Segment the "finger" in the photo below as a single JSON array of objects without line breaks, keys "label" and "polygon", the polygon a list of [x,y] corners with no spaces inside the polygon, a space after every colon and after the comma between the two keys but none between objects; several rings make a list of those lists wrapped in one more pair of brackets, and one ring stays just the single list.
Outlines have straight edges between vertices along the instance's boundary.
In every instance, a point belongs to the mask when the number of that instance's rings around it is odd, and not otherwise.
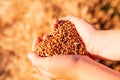
[{"label": "finger", "polygon": [[[60,68],[61,62],[64,63],[62,62],[67,63],[70,63],[70,59],[69,62],[67,59],[66,62],[65,61],[66,56],[62,56],[62,60],[60,56],[54,57],[56,56],[48,57],[40,57],[36,55],[33,53],[32,53],[28,55],[28,58],[32,61],[33,65],[40,67],[45,70],[49,70],[48,71],[53,69],[51,68],[49,68],[53,66],[54,67]],[[59,60],[59,64],[58,62]],[[64,59],[64,60],[63,61],[63,59]],[[57,65],[56,66],[56,64],[57,64]],[[66,65],[67,64],[65,64],[65,65]]]},{"label": "finger", "polygon": [[57,19],[53,21],[53,25],[51,27],[53,31],[58,28],[57,24],[58,26],[58,19]]},{"label": "finger", "polygon": [[52,79],[56,79],[58,77],[54,74],[49,72],[39,68],[39,69],[41,73],[44,78]]},{"label": "finger", "polygon": [[50,35],[46,34],[43,36],[43,40],[46,40],[49,36]]},{"label": "finger", "polygon": [[32,50],[33,52],[37,44],[41,42],[42,40],[39,36],[35,38],[32,45]]},{"label": "finger", "polygon": [[28,57],[32,62],[33,65],[37,67],[40,71],[43,77],[46,79],[46,78],[53,79],[57,78],[58,77],[54,74],[42,69],[38,66],[36,64],[38,63],[36,61],[38,60],[34,61],[36,60],[33,58],[38,58],[37,54],[36,56],[35,53],[32,53],[28,55]]},{"label": "finger", "polygon": [[[75,67],[74,63],[78,61],[80,57],[81,56],[74,56],[76,55],[72,56],[68,55],[64,56],[64,55],[49,57],[40,57],[34,54],[30,54],[29,53],[28,58],[32,61],[33,65],[46,71],[50,72],[54,74],[56,74],[56,76],[61,76],[62,75],[62,79],[63,78],[67,76],[70,76],[74,73],[72,72],[74,65]],[[60,74],[64,72],[62,71],[66,71],[65,70],[68,72],[64,73],[64,76],[63,74]]]},{"label": "finger", "polygon": [[[93,37],[92,39],[93,35],[93,34],[96,35],[94,33],[97,31],[93,28],[94,27],[85,21],[85,20],[75,17],[68,15],[70,16],[65,16],[67,17],[61,19],[65,20],[68,20],[72,22],[75,26],[77,31],[78,31],[79,34],[82,38],[85,43],[86,46],[89,46],[89,43],[92,41]],[[90,44],[90,46],[91,46],[91,45]]]},{"label": "finger", "polygon": [[87,50],[90,54],[93,53],[94,53],[94,47],[95,49],[94,45],[96,44],[94,44],[96,40],[97,33],[97,29],[96,31],[95,28],[84,20],[79,18],[75,17],[68,15],[70,16],[68,16],[64,18],[61,19],[66,20],[68,20],[72,22],[74,24],[77,31],[81,37],[83,41],[85,44]]}]

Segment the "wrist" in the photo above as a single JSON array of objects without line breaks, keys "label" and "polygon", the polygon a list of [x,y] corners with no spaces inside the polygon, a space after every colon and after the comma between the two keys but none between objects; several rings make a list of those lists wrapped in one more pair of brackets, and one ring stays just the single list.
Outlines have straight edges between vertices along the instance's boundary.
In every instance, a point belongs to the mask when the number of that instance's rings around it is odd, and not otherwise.
[{"label": "wrist", "polygon": [[94,40],[92,40],[94,44],[93,43],[93,47],[92,51],[93,49],[92,53],[93,55],[97,55],[107,59],[114,60],[120,60],[120,46],[119,48],[120,44],[120,40],[119,42],[120,38],[120,35],[119,37],[120,31],[120,30],[97,30],[96,35],[95,33],[96,38],[95,36]]},{"label": "wrist", "polygon": [[78,71],[77,76],[80,76],[76,79],[81,80],[119,80],[120,78],[120,73],[116,72],[113,70],[105,66],[94,61],[88,57],[86,56],[82,56],[84,57],[80,57],[82,58],[80,59],[78,64],[79,66],[77,67],[79,67],[77,71]]},{"label": "wrist", "polygon": [[99,45],[100,45],[102,44],[97,44],[99,41],[99,30],[95,30],[94,28],[94,31],[90,31],[92,32],[88,34],[89,36],[87,40],[89,40],[85,43],[87,51],[91,54],[97,54],[99,51]]}]

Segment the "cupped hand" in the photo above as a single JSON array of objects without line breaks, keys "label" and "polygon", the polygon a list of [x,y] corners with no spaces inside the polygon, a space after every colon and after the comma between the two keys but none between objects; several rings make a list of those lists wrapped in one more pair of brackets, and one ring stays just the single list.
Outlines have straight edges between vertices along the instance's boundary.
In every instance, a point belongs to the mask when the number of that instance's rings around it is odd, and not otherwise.
[{"label": "cupped hand", "polygon": [[105,66],[94,61],[90,58],[88,56],[74,55],[61,55],[49,57],[42,57],[38,56],[34,53],[30,53],[28,56],[29,60],[31,61],[33,65],[37,67],[43,75],[45,77],[48,79],[53,80],[119,80],[120,76],[120,74],[119,73],[112,70]]},{"label": "cupped hand", "polygon": [[[38,56],[34,53],[30,53],[28,56],[28,57],[34,66],[35,66],[42,72],[44,76],[52,79],[69,80],[119,80],[120,76],[119,78],[120,74],[119,73],[112,70],[103,65],[96,62],[87,56],[75,55],[61,55],[49,57],[42,57]],[[85,21],[81,19],[71,16],[69,16],[62,19],[67,20],[69,20],[75,25],[78,32],[82,38],[85,44],[88,51],[91,55],[97,55],[110,59],[116,59],[115,56],[113,57],[105,55],[104,55],[102,50],[101,45],[103,41],[100,34],[101,32],[96,30],[93,26],[89,24]],[[35,45],[43,40],[47,39],[47,36],[49,35],[45,35],[42,40],[40,37],[37,37],[33,43],[33,45],[32,49],[34,49]],[[53,27],[54,29],[58,27],[54,26],[58,23],[56,21]],[[100,79],[97,78],[101,77],[100,78]],[[101,39],[102,41],[100,41]],[[100,54],[101,53],[103,54]]]},{"label": "cupped hand", "polygon": [[98,30],[94,28],[95,27],[89,24],[89,23],[82,19],[72,16],[68,16],[64,18],[62,18],[62,19],[71,21],[75,26],[77,31],[78,31],[79,34],[82,38],[86,46],[87,50],[90,54],[93,57],[101,59],[117,60],[120,60],[120,37],[119,33],[120,35],[120,30]]}]

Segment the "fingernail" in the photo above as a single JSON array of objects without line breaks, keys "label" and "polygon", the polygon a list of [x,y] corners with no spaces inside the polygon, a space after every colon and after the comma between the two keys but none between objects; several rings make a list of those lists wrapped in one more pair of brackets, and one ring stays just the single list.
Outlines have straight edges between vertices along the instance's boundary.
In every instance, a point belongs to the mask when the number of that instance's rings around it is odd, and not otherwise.
[{"label": "fingernail", "polygon": [[43,40],[41,39],[39,35],[36,39],[36,42],[39,43],[41,43],[39,42]]}]

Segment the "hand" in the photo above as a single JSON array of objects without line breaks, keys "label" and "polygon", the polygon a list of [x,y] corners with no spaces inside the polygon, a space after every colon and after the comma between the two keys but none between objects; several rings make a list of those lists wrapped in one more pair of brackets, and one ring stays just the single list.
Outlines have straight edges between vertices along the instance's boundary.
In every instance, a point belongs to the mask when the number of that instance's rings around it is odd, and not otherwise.
[{"label": "hand", "polygon": [[70,20],[76,27],[77,30],[79,34],[82,38],[86,46],[87,50],[93,58],[94,57],[102,59],[116,60],[120,60],[120,37],[119,33],[120,35],[120,30],[96,30],[93,26],[89,24],[85,21],[82,19],[71,16],[67,16],[67,17],[61,19],[68,20]]},{"label": "hand", "polygon": [[119,73],[112,70],[105,66],[94,61],[90,58],[88,56],[72,55],[61,55],[49,57],[40,57],[38,56],[34,53],[30,53],[28,56],[28,57],[31,61],[34,66],[35,66],[40,70],[44,77],[45,77],[52,80],[52,79],[63,80],[118,80],[120,79],[120,75]]},{"label": "hand", "polygon": [[[33,65],[37,67],[40,71],[42,70],[44,76],[54,79],[59,79],[76,80],[99,80],[99,76],[100,78],[100,80],[119,80],[120,76],[120,74],[94,61],[88,57],[86,56],[74,55],[64,55],[49,57],[40,57],[34,54],[35,53],[30,53],[28,56],[28,58],[32,61]],[[100,49],[100,48],[96,46],[102,46],[100,45],[101,44],[97,45],[97,41],[99,44],[99,39],[103,40],[97,36],[100,36],[100,32],[95,29],[89,24],[83,20],[70,16],[65,18],[63,18],[69,20],[75,24],[77,30],[85,43],[87,49],[91,54],[92,55],[96,54],[98,55],[102,55],[100,54],[95,53],[101,50]],[[34,42],[34,45],[41,41],[42,39],[38,37]],[[46,35],[43,39],[43,40],[47,38],[47,36]],[[105,55],[104,57],[106,57]],[[34,46],[33,47],[34,49]],[[97,49],[94,49],[95,48]]]}]

